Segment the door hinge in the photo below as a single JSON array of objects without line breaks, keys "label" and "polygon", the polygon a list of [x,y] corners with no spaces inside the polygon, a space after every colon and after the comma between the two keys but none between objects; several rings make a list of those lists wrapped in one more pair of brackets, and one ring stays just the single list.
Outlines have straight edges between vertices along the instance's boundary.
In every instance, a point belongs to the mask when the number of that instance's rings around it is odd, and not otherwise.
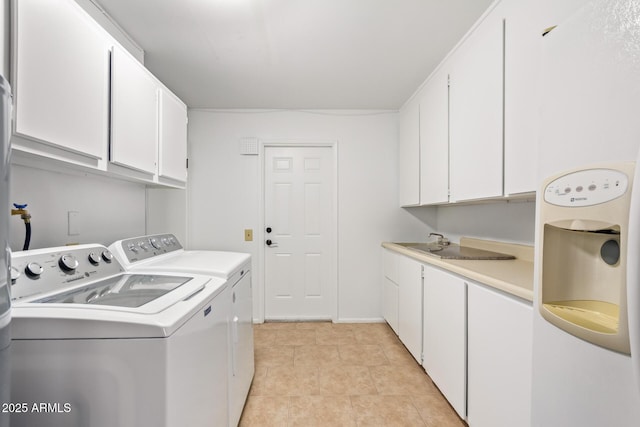
[{"label": "door hinge", "polygon": [[186,166],[187,170],[189,166],[189,160],[190,159],[186,158]]},{"label": "door hinge", "polygon": [[421,266],[421,278],[425,279],[423,278],[425,277],[424,275],[424,266]]}]

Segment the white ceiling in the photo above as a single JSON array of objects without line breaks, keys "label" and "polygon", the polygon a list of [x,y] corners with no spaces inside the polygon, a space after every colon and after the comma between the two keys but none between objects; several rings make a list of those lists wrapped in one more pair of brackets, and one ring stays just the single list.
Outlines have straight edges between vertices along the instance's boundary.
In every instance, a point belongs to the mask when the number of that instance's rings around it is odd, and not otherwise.
[{"label": "white ceiling", "polygon": [[96,0],[104,9],[145,51],[145,65],[192,108],[356,109],[397,109],[404,103],[490,4],[492,0]]}]

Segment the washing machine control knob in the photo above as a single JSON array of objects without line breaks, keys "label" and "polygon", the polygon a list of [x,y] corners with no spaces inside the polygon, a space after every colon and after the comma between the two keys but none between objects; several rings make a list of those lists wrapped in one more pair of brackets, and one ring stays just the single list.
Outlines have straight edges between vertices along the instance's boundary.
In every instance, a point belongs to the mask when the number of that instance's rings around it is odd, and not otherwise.
[{"label": "washing machine control knob", "polygon": [[44,270],[42,266],[39,263],[35,262],[31,262],[25,267],[25,272],[29,277],[33,278],[37,278],[42,274]]},{"label": "washing machine control knob", "polygon": [[89,252],[88,258],[89,262],[94,265],[98,265],[101,261],[101,256],[95,252],[91,252],[90,254]]},{"label": "washing machine control knob", "polygon": [[160,249],[161,245],[160,240],[159,242],[157,238],[151,238],[150,237],[149,242],[154,248],[159,249]]},{"label": "washing machine control knob", "polygon": [[103,260],[108,263],[111,263],[113,259],[113,255],[110,251],[106,250],[104,251],[103,251],[101,255]]},{"label": "washing machine control knob", "polygon": [[148,244],[146,242],[142,241],[138,243],[138,246],[145,251],[147,251],[149,248]]},{"label": "washing machine control knob", "polygon": [[129,243],[127,246],[130,251],[136,253],[138,252],[138,249],[134,243]]},{"label": "washing machine control knob", "polygon": [[79,263],[77,259],[72,255],[71,254],[67,254],[61,256],[58,263],[60,267],[63,271],[73,271],[78,267]]}]

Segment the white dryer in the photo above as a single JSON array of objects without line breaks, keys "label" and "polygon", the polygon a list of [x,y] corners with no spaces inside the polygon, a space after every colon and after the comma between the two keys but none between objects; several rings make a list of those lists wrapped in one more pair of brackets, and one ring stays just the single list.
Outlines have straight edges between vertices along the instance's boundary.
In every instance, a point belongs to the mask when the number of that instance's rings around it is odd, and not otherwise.
[{"label": "white dryer", "polygon": [[131,238],[114,242],[109,248],[117,259],[131,272],[163,271],[173,273],[205,274],[226,279],[230,288],[230,301],[231,309],[229,321],[229,425],[233,427],[238,425],[255,371],[254,362],[251,268],[251,254],[225,251],[185,250],[173,234],[160,234]]},{"label": "white dryer", "polygon": [[127,273],[106,247],[99,245],[81,245],[19,252],[12,254],[12,265],[17,277],[12,285],[13,316],[12,327],[12,426],[112,427],[117,426],[213,426],[228,424],[227,370],[228,356],[228,290],[223,279],[191,274],[169,274],[161,272]]}]

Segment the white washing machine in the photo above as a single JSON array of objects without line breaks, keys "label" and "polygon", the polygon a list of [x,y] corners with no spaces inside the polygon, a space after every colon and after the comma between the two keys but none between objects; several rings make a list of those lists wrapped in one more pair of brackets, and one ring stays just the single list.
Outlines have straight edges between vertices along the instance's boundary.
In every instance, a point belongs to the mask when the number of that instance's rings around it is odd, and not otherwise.
[{"label": "white washing machine", "polygon": [[192,274],[169,274],[160,272],[128,273],[103,245],[80,245],[18,252],[11,255],[15,279],[12,285],[12,402],[9,408],[12,426],[75,426],[79,427],[148,426],[219,426],[228,424],[227,370],[228,358],[228,289],[224,279]]},{"label": "white washing machine", "polygon": [[230,288],[230,298],[231,310],[229,320],[229,336],[230,340],[229,351],[229,425],[233,427],[238,425],[254,374],[254,357],[251,270],[251,258],[249,254],[223,251],[185,250],[173,234],[160,234],[136,237],[115,242],[108,247],[127,270],[133,272],[162,271],[174,273],[204,274],[226,279]]}]

